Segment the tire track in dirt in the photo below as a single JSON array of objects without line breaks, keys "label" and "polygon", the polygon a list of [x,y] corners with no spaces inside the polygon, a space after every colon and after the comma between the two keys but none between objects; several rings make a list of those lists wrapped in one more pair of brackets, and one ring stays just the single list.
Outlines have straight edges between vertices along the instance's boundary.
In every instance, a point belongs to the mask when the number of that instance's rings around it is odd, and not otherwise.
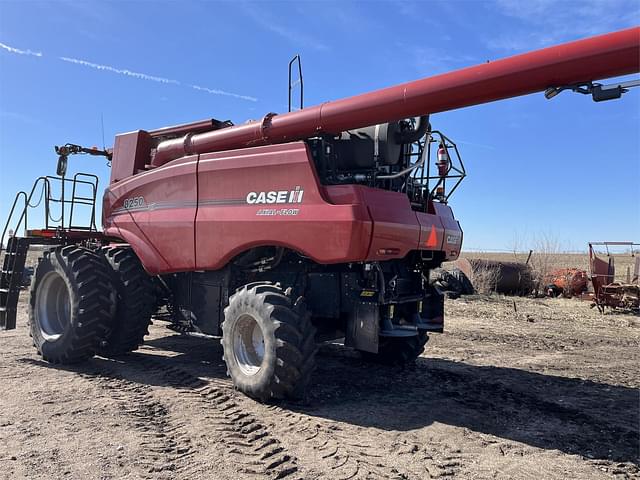
[{"label": "tire track in dirt", "polygon": [[[261,422],[255,416],[239,406],[234,400],[232,392],[226,391],[228,387],[212,383],[194,392],[209,405],[214,405],[221,413],[226,426],[221,430],[225,438],[224,442],[231,447],[230,453],[237,455],[245,461],[250,458],[249,464],[262,468],[249,470],[246,473],[254,473],[268,476],[275,479],[285,478],[299,471],[297,459],[285,449],[282,442]],[[187,371],[179,373],[184,376],[188,375]]]},{"label": "tire track in dirt", "polygon": [[[120,412],[129,418],[143,440],[140,444],[142,455],[138,463],[144,468],[143,478],[189,478],[195,473],[205,471],[210,467],[201,462],[202,454],[195,445],[192,436],[193,422],[197,421],[199,428],[210,433],[219,456],[221,448],[226,451],[221,455],[229,465],[235,465],[236,472],[248,477],[282,479],[288,478],[299,470],[296,458],[285,450],[281,442],[252,414],[241,408],[234,400],[234,391],[225,383],[216,381],[206,382],[181,369],[167,365],[147,355],[139,355],[125,364],[109,362],[108,366],[98,364],[94,361],[87,365],[73,370],[82,378],[105,390],[109,397],[121,405]],[[131,371],[139,375],[159,377],[163,380],[163,384],[172,388],[171,395],[172,402],[161,399],[154,387],[126,379],[124,370]],[[178,404],[185,403],[198,410],[198,416],[182,413],[179,408],[171,408],[174,401]],[[26,358],[20,362],[33,368],[51,367],[43,361]]]},{"label": "tire track in dirt", "polygon": [[[297,459],[284,449],[280,440],[276,437],[260,422],[256,416],[241,407],[234,399],[235,392],[229,386],[227,382],[217,381],[206,382],[186,371],[174,366],[168,366],[152,355],[140,355],[128,365],[135,369],[142,370],[147,374],[153,373],[160,376],[182,396],[184,402],[198,402],[204,415],[197,420],[209,423],[207,428],[217,433],[216,440],[226,447],[226,455],[233,456],[235,464],[241,465],[240,473],[251,474],[274,479],[286,478],[298,471]],[[196,466],[191,461],[188,470],[195,470]],[[181,474],[190,473],[183,468]],[[186,418],[183,422],[188,422],[193,419]]]},{"label": "tire track in dirt", "polygon": [[[454,475],[461,465],[461,456],[450,455],[430,462],[431,470],[402,471],[393,465],[387,465],[387,458],[392,452],[368,443],[357,442],[358,432],[340,432],[329,423],[320,422],[310,417],[277,405],[264,406],[244,397],[238,397],[230,381],[214,379],[201,386],[202,380],[184,369],[166,364],[154,355],[146,355],[131,362],[132,367],[162,375],[169,385],[180,390],[188,402],[201,401],[208,410],[213,406],[216,414],[216,425],[222,441],[228,448],[228,454],[239,457],[239,463],[244,463],[241,473],[259,475],[277,479],[290,477],[294,474],[303,475],[299,478],[353,479],[364,478],[425,478],[425,472],[433,478]],[[313,471],[301,471],[299,465],[313,465]],[[188,473],[181,468],[180,474]]]},{"label": "tire track in dirt", "polygon": [[271,428],[292,444],[299,444],[298,455],[303,464],[314,465],[314,478],[325,479],[345,480],[363,478],[425,478],[414,472],[399,470],[396,466],[387,464],[389,450],[365,441],[357,441],[364,435],[359,435],[361,428],[350,427],[348,432],[341,431],[336,425],[274,405],[265,408],[270,411],[269,417],[275,417]]},{"label": "tire track in dirt", "polygon": [[[302,418],[296,413],[297,419],[284,420],[289,424],[289,433],[299,436],[305,432],[311,433],[304,439],[317,454],[309,459],[315,464],[326,465],[318,477],[328,479],[389,478],[412,479],[437,478],[457,475],[469,459],[461,451],[433,438],[426,444],[421,440],[406,432],[399,433],[397,437],[402,437],[402,441],[388,436],[371,439],[371,432],[356,426],[351,426],[341,432],[331,423],[320,423],[310,418]],[[416,458],[420,459],[421,465],[416,465]],[[278,413],[283,414],[283,410],[277,407]],[[287,417],[279,416],[280,421]]]},{"label": "tire track in dirt", "polygon": [[95,383],[108,392],[109,397],[121,405],[120,411],[126,416],[132,419],[134,428],[141,434],[142,456],[139,460],[139,464],[147,470],[147,478],[156,478],[161,477],[163,472],[167,474],[179,471],[178,460],[190,456],[194,453],[189,445],[190,441],[189,435],[184,430],[185,425],[173,419],[168,408],[161,402],[154,398],[151,388],[144,385],[134,383],[120,377],[114,372],[108,372],[105,378],[105,372],[99,372],[92,373],[80,373],[81,377]]},{"label": "tire track in dirt", "polygon": [[[178,422],[172,417],[168,407],[155,397],[152,388],[146,385],[127,380],[117,368],[107,368],[91,362],[85,365],[67,368],[76,376],[74,378],[87,382],[105,392],[105,397],[115,402],[118,406],[118,414],[125,418],[137,433],[140,439],[135,468],[139,470],[140,478],[166,478],[174,476],[179,470],[178,461],[193,454],[189,446],[190,440],[183,423]],[[16,361],[21,364],[22,369],[26,368],[33,371],[35,376],[43,368],[57,368],[40,359],[20,358]]]},{"label": "tire track in dirt", "polygon": [[[263,418],[270,419],[270,427],[294,449],[302,465],[313,465],[314,478],[344,480],[367,478],[416,479],[448,477],[457,475],[469,461],[469,456],[457,447],[432,437],[428,443],[409,432],[403,432],[396,435],[388,435],[382,430],[376,431],[348,422],[340,422],[315,416],[311,413],[315,407],[321,407],[322,401],[316,398],[311,401],[311,405],[288,402],[275,405],[259,406],[264,411]],[[354,377],[362,379],[363,368],[351,369],[340,362],[350,355],[342,349],[329,348],[331,355],[319,354],[323,357],[324,370],[335,371],[341,370],[341,376],[332,376],[332,382],[337,383],[342,401],[348,404],[351,400],[349,387],[354,381]],[[404,410],[408,408],[404,394],[388,393],[395,398],[399,407]]]}]

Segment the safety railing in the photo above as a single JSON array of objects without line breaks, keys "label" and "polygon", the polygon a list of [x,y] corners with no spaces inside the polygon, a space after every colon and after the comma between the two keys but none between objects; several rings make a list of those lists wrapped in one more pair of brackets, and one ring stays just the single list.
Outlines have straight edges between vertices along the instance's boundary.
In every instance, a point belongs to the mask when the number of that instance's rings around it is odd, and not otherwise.
[{"label": "safety railing", "polygon": [[[408,158],[407,165],[416,165],[402,189],[411,196],[420,192],[424,196],[446,203],[466,176],[466,170],[457,146],[452,140],[439,131],[435,130],[430,132],[417,142],[413,143],[405,154]],[[437,153],[437,161],[433,164],[432,157],[434,149]]]},{"label": "safety railing", "polygon": [[[38,208],[44,201],[44,230],[56,230],[60,231],[69,230],[97,231],[96,222],[95,205],[97,193],[98,178],[95,174],[77,173],[71,178],[51,176],[41,176],[36,179],[28,195],[24,190],[17,193],[11,208],[0,239],[0,251],[4,248],[6,235],[12,225],[13,235],[17,235],[20,228],[28,229],[29,211]],[[73,225],[74,210],[80,205],[91,206],[90,219],[88,225]],[[81,196],[77,193],[82,186],[90,188],[89,196]],[[52,185],[59,184],[60,192],[59,198],[53,195]],[[60,215],[55,217],[52,211],[53,204],[60,205]],[[72,189],[71,198],[66,198],[67,187],[70,182]],[[18,211],[21,213],[16,224],[12,224],[12,220]],[[21,210],[16,210],[19,205],[23,206]],[[36,196],[38,201],[33,203]],[[69,210],[67,219],[67,210]]]}]

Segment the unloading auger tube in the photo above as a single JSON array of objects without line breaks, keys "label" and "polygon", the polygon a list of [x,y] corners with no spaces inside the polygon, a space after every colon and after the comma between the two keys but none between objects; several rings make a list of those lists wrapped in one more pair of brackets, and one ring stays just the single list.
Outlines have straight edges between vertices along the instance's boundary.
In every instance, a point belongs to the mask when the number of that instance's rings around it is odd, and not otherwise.
[{"label": "unloading auger tube", "polygon": [[627,29],[546,48],[426,78],[280,115],[269,113],[260,121],[237,126],[229,126],[202,133],[189,133],[185,136],[160,142],[152,155],[151,164],[156,167],[189,154],[199,154],[261,145],[281,143],[312,137],[323,133],[336,134],[351,129],[490,102],[533,93],[550,88],[587,83],[598,80],[640,72],[640,26]]}]

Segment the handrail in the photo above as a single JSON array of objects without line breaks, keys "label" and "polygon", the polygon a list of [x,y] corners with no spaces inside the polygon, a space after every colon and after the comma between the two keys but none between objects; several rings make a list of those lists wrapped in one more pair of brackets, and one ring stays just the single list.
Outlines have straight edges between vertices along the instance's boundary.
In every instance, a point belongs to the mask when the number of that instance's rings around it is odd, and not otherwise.
[{"label": "handrail", "polygon": [[[90,223],[88,229],[92,231],[97,231],[95,220],[95,204],[99,178],[95,175],[78,172],[74,176],[72,180],[64,177],[41,176],[36,179],[29,194],[23,191],[17,193],[0,238],[0,251],[4,250],[4,240],[14,215],[19,199],[24,198],[24,207],[13,232],[18,232],[24,220],[25,231],[28,227],[28,208],[36,208],[41,204],[43,197],[45,202],[45,228],[55,227],[65,229],[65,208],[67,204],[71,204],[68,228],[72,228],[73,211],[75,206],[81,204],[92,206]],[[91,189],[91,197],[76,197],[76,189],[78,184],[90,185]],[[61,198],[52,198],[51,180],[61,181]],[[52,218],[50,202],[61,203],[61,218]],[[65,199],[65,182],[73,182],[72,199]],[[34,205],[30,203],[42,181],[41,199]],[[59,225],[51,225],[55,222]],[[81,180],[87,178],[90,180]]]},{"label": "handrail", "polygon": [[[2,236],[0,239],[0,243],[4,243],[4,237],[9,226],[18,197],[22,194],[24,194],[26,198],[25,205],[22,211],[21,215],[15,228],[14,233],[19,229],[24,218],[25,222],[25,228],[26,230],[28,217],[27,212],[33,196],[40,181],[43,180],[43,185],[45,200],[45,208],[48,213],[48,199],[50,190],[49,187],[49,180],[45,177],[41,176],[36,179],[28,196],[22,191],[16,195],[16,199],[4,228]],[[38,201],[37,207],[40,203]]]},{"label": "handrail", "polygon": [[[97,230],[95,222],[95,204],[99,179],[97,175],[78,172],[73,176],[73,187],[71,201],[70,200],[71,205],[69,221],[69,225],[70,229],[73,225],[72,221],[74,208],[76,197],[76,188],[77,184],[86,184],[91,186],[92,192],[91,201],[92,209],[89,227],[90,230]],[[92,182],[87,180],[78,180],[79,177],[93,178],[96,182]],[[88,203],[79,202],[79,204],[86,204]]]},{"label": "handrail", "polygon": [[[404,174],[408,171],[412,172],[402,187],[411,197],[410,189],[417,188],[424,191],[425,195],[432,199],[447,203],[451,196],[466,176],[466,170],[456,143],[438,130],[431,130],[422,138],[410,144],[410,149],[404,154],[410,167],[398,173]],[[445,149],[448,160],[447,170],[441,175],[439,171],[434,172],[431,165],[432,151],[432,144],[439,145]],[[444,194],[441,198],[437,193],[438,187],[442,187]],[[454,183],[445,191],[447,179]],[[394,178],[391,176],[376,176],[381,179]],[[418,159],[413,163],[413,157]]]},{"label": "handrail", "polygon": [[[26,211],[28,203],[28,198],[26,192],[20,190],[16,195],[9,214],[8,219],[5,225],[1,236],[0,237],[0,253],[4,248],[4,238],[8,228],[16,206],[18,201],[21,196],[24,196],[25,206],[23,211]],[[18,226],[19,229],[19,223]]]}]

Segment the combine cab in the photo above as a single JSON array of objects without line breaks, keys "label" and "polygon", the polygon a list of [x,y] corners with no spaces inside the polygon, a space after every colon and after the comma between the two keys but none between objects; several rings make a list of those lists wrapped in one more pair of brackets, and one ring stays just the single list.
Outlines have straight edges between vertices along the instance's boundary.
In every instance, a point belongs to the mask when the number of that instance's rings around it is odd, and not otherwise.
[{"label": "combine cab", "polygon": [[[30,292],[30,329],[38,352],[49,362],[66,363],[84,360],[95,354],[114,356],[130,352],[141,344],[152,316],[167,320],[175,330],[221,337],[225,361],[236,388],[263,401],[301,395],[310,380],[317,342],[340,338],[374,362],[400,364],[412,362],[423,352],[429,333],[444,331],[443,294],[429,282],[429,272],[460,255],[463,234],[448,201],[466,174],[456,143],[431,127],[428,114],[540,91],[593,91],[595,100],[602,100],[602,86],[591,81],[639,71],[639,29],[630,29],[510,58],[284,114],[266,114],[261,120],[236,126],[227,121],[210,120],[149,131],[141,130],[117,135],[112,152],[67,145],[59,149],[58,176],[43,178],[47,225],[40,231],[9,239],[3,267],[0,326],[14,329],[19,290],[16,286],[29,244],[49,245],[35,269]],[[89,227],[75,228],[72,217],[77,202],[95,203],[97,178],[90,197],[78,198],[75,189],[86,177],[65,178],[68,155],[81,154],[103,155],[112,161],[111,178],[102,200],[102,231],[96,230],[93,210]],[[71,216],[52,227],[48,225],[51,202],[70,203]],[[71,199],[50,196],[50,183],[56,181],[72,188]],[[16,230],[22,225],[35,195],[19,194],[25,205]],[[619,97],[627,88],[618,85]]]}]

